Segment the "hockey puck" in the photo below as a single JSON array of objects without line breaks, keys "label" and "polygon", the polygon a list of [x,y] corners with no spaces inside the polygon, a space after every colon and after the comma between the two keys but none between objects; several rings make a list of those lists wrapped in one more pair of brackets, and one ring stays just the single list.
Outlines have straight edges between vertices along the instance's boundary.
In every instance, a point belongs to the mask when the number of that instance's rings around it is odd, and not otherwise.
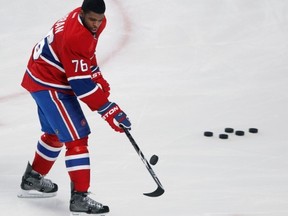
[{"label": "hockey puck", "polygon": [[213,136],[213,132],[209,131],[205,131],[204,134],[204,136],[208,137],[212,137]]},{"label": "hockey puck", "polygon": [[258,133],[258,129],[256,128],[249,128],[249,132],[252,133]]},{"label": "hockey puck", "polygon": [[153,155],[152,157],[151,155],[150,161],[149,161],[151,165],[155,165],[158,161],[158,159],[159,159],[157,155]]},{"label": "hockey puck", "polygon": [[236,132],[235,130],[235,134],[238,136],[244,136],[245,132],[241,130],[237,130]]},{"label": "hockey puck", "polygon": [[228,139],[228,135],[226,134],[219,134],[219,138],[222,139]]},{"label": "hockey puck", "polygon": [[225,132],[228,133],[233,133],[234,131],[234,129],[232,128],[225,128]]}]

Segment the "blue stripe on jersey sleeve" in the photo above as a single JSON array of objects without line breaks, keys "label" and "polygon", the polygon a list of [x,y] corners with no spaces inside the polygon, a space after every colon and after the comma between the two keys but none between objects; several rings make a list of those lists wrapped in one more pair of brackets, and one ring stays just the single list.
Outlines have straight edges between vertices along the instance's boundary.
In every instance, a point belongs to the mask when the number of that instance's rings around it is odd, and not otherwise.
[{"label": "blue stripe on jersey sleeve", "polygon": [[99,72],[100,72],[100,70],[99,66],[91,66],[91,68],[90,68],[92,72],[92,73]]},{"label": "blue stripe on jersey sleeve", "polygon": [[80,96],[85,94],[91,91],[96,88],[96,84],[90,79],[92,78],[82,78],[84,79],[78,78],[80,79],[70,79],[69,82],[73,90],[77,96]]}]

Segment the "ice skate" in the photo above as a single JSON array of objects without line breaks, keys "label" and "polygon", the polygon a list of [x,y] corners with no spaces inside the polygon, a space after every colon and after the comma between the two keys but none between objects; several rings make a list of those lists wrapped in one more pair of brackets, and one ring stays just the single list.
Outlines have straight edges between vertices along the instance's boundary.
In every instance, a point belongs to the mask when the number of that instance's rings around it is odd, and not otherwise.
[{"label": "ice skate", "polygon": [[70,208],[70,215],[73,216],[81,216],[89,214],[97,214],[97,216],[102,216],[106,215],[109,211],[109,207],[97,202],[88,196],[88,193],[74,192],[71,193]]},{"label": "ice skate", "polygon": [[18,197],[21,198],[43,198],[56,196],[58,188],[57,184],[53,183],[50,179],[45,179],[43,175],[40,174],[33,170],[29,162],[26,169],[26,170],[22,178],[22,181],[20,186],[22,190],[18,193]]}]

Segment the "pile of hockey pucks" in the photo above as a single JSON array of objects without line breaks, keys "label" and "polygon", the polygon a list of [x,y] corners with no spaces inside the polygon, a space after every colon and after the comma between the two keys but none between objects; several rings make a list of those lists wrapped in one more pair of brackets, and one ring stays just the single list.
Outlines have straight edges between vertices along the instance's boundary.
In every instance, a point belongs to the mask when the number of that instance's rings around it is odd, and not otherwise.
[{"label": "pile of hockey pucks", "polygon": [[[224,132],[226,133],[221,133],[217,136],[221,139],[227,139],[229,138],[229,134],[235,134],[237,136],[243,136],[245,135],[245,131],[243,130],[234,130],[234,128],[228,127],[224,129]],[[211,131],[205,131],[204,134],[204,136],[209,137],[213,137],[214,135],[215,134]],[[258,133],[258,129],[256,128],[249,128],[248,131],[249,133],[253,133],[254,134]]]}]

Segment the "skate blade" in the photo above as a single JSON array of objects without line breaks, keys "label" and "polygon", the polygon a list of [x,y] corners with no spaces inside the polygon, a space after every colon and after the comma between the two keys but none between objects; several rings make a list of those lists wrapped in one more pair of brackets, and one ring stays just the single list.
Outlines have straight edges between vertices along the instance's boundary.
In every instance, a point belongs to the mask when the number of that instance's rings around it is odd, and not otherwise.
[{"label": "skate blade", "polygon": [[108,213],[109,212],[105,213],[91,214],[90,214],[83,212],[70,212],[70,216],[84,216],[91,215],[89,216],[93,215],[102,216],[106,216]]},{"label": "skate blade", "polygon": [[21,189],[19,193],[17,194],[18,198],[48,198],[53,197],[57,195],[57,192],[49,193],[45,193],[34,190],[25,190]]}]

